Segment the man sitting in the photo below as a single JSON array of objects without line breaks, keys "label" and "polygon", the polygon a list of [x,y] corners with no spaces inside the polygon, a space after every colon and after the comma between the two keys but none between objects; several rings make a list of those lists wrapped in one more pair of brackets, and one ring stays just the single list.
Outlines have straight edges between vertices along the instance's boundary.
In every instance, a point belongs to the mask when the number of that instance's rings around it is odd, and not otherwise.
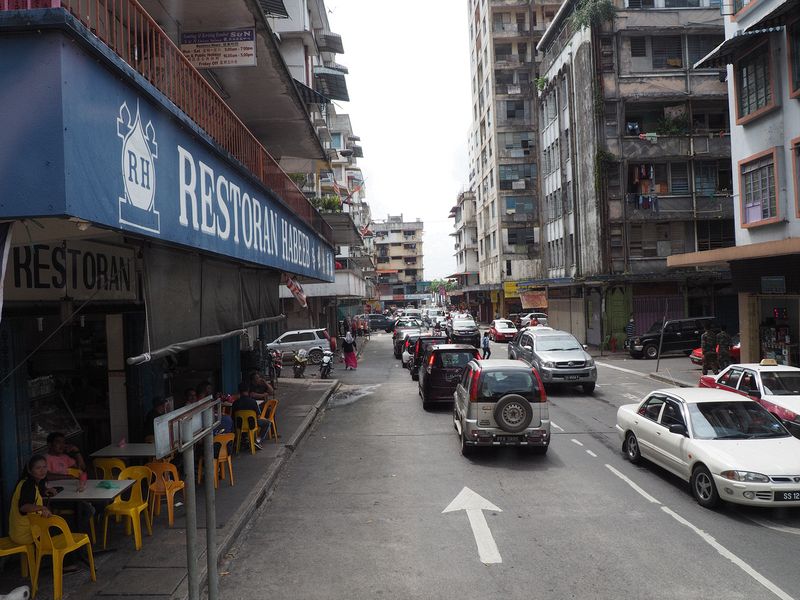
[{"label": "man sitting", "polygon": [[250,386],[251,390],[250,394],[256,401],[266,401],[273,395],[273,388],[259,372],[255,371],[250,374]]},{"label": "man sitting", "polygon": [[[253,410],[258,416],[259,412],[259,407],[257,402],[251,395],[250,383],[243,382],[238,385],[239,397],[233,404],[231,411],[235,422],[238,411]],[[265,419],[257,418],[257,424],[259,429],[259,433],[255,443],[256,448],[260,450],[269,433],[270,422]]]}]

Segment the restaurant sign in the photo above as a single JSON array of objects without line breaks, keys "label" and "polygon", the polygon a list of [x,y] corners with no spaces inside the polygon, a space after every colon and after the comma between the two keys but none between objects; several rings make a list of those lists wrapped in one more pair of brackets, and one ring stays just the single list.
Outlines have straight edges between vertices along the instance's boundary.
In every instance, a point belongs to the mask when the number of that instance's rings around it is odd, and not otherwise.
[{"label": "restaurant sign", "polygon": [[9,301],[31,300],[36,301],[59,300],[66,297],[77,300],[135,300],[137,296],[135,257],[133,249],[79,241],[67,241],[48,243],[35,243],[11,247],[4,283],[5,299]]},{"label": "restaurant sign", "polygon": [[256,66],[256,49],[255,44],[256,36],[254,27],[234,30],[207,32],[189,32],[181,34],[181,51],[197,69],[226,67]]}]

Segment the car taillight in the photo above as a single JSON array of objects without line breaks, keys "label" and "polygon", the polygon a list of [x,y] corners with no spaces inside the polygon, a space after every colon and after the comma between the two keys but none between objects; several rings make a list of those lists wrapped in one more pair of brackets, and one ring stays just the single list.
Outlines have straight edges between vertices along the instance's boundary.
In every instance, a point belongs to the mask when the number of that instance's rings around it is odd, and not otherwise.
[{"label": "car taillight", "polygon": [[543,385],[536,369],[532,369],[531,374],[534,379],[537,383],[538,388],[539,392],[539,402],[543,403],[547,402],[547,398],[545,389]]},{"label": "car taillight", "polygon": [[434,365],[435,359],[435,357],[432,353],[429,358],[428,366],[431,367]]},{"label": "car taillight", "polygon": [[405,343],[405,347],[407,350],[410,346],[410,341],[408,340],[407,339]]},{"label": "car taillight", "polygon": [[478,400],[479,381],[480,375],[480,371],[475,371],[473,374],[473,378],[471,384],[470,389],[469,402],[477,402]]}]

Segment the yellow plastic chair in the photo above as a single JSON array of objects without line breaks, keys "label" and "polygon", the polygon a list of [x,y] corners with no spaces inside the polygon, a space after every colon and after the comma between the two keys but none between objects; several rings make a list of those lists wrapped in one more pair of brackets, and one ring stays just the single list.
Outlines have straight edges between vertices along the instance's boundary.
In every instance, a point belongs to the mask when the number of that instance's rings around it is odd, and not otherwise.
[{"label": "yellow plastic chair", "polygon": [[114,480],[118,478],[119,472],[123,471],[127,466],[124,461],[118,458],[95,458],[93,461],[93,467],[95,472],[95,476],[99,479],[106,480]]},{"label": "yellow plastic chair", "polygon": [[[232,458],[228,450],[229,445],[235,442],[235,433],[226,433],[214,436],[213,441],[214,445],[220,444],[220,449],[217,456],[214,459],[214,486],[216,489],[219,485],[219,479],[227,479],[226,470],[226,466],[230,474],[230,486],[234,486],[234,478],[232,466]],[[204,460],[205,459],[201,458],[198,467],[198,484],[202,483],[204,468],[203,470]]]},{"label": "yellow plastic chair", "polygon": [[126,523],[126,534],[130,535],[132,526],[134,536],[135,550],[140,550],[142,545],[141,522],[141,515],[144,513],[148,535],[152,535],[151,519],[149,505],[150,486],[154,477],[153,473],[147,466],[132,466],[125,469],[120,473],[118,480],[132,479],[136,481],[131,487],[128,499],[124,500],[119,496],[105,508],[103,545],[104,549],[107,544],[108,521],[110,516],[120,516],[128,519]]},{"label": "yellow plastic chair", "polygon": [[34,544],[20,545],[13,541],[8,537],[4,537],[0,539],[0,557],[5,557],[20,554],[21,566],[21,573],[23,577],[27,577],[32,576],[35,563]]},{"label": "yellow plastic chair", "polygon": [[[91,580],[96,582],[96,575],[91,543],[87,534],[71,532],[67,523],[63,518],[55,515],[46,518],[31,512],[28,516],[36,550],[36,559],[32,579],[32,597],[36,596],[38,580],[42,557],[51,554],[53,567],[54,593],[54,600],[61,600],[63,593],[63,561],[65,555],[86,546],[87,548]],[[60,533],[56,535],[51,535],[51,529],[57,529]]]},{"label": "yellow plastic chair", "polygon": [[155,474],[155,480],[150,486],[150,513],[151,523],[156,515],[160,515],[162,498],[166,500],[169,526],[172,527],[174,523],[174,496],[179,490],[183,493],[185,486],[185,482],[181,480],[176,465],[166,462],[151,462],[146,465]]},{"label": "yellow plastic chair", "polygon": [[271,439],[274,438],[275,443],[278,443],[278,439],[277,428],[275,420],[275,415],[278,403],[278,399],[272,399],[265,402],[262,407],[260,418],[265,419],[271,423],[271,426],[267,436]]},{"label": "yellow plastic chair", "polygon": [[235,445],[235,453],[239,454],[243,434],[247,434],[249,438],[251,454],[255,454],[256,449],[255,446],[256,434],[258,430],[257,417],[256,412],[252,410],[241,410],[234,413],[234,419],[236,432]]},{"label": "yellow plastic chair", "polygon": [[68,467],[67,470],[67,474],[71,477],[78,479],[80,477],[81,473],[81,469],[80,469],[76,467]]}]

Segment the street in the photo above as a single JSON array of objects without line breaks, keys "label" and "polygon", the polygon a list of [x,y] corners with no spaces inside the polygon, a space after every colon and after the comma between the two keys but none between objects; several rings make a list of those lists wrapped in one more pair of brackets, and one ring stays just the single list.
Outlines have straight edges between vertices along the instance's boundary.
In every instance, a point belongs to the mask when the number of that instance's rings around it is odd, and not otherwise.
[{"label": "street", "polygon": [[[221,578],[221,598],[349,599],[400,598],[716,598],[737,599],[800,598],[796,561],[800,540],[800,511],[762,511],[726,505],[714,512],[699,507],[683,482],[652,465],[634,466],[624,459],[614,427],[617,407],[640,399],[648,392],[665,386],[642,375],[616,369],[600,360],[597,391],[589,397],[577,389],[551,391],[549,397],[553,439],[547,456],[533,456],[514,449],[487,448],[468,459],[461,456],[449,408],[425,413],[410,375],[391,354],[389,334],[373,334],[354,373],[338,365],[333,374],[343,385],[296,453],[239,544],[230,553]],[[444,511],[465,487],[498,509]],[[506,358],[505,344],[493,344],[493,358]],[[495,561],[486,559],[492,543],[496,544]]]}]

